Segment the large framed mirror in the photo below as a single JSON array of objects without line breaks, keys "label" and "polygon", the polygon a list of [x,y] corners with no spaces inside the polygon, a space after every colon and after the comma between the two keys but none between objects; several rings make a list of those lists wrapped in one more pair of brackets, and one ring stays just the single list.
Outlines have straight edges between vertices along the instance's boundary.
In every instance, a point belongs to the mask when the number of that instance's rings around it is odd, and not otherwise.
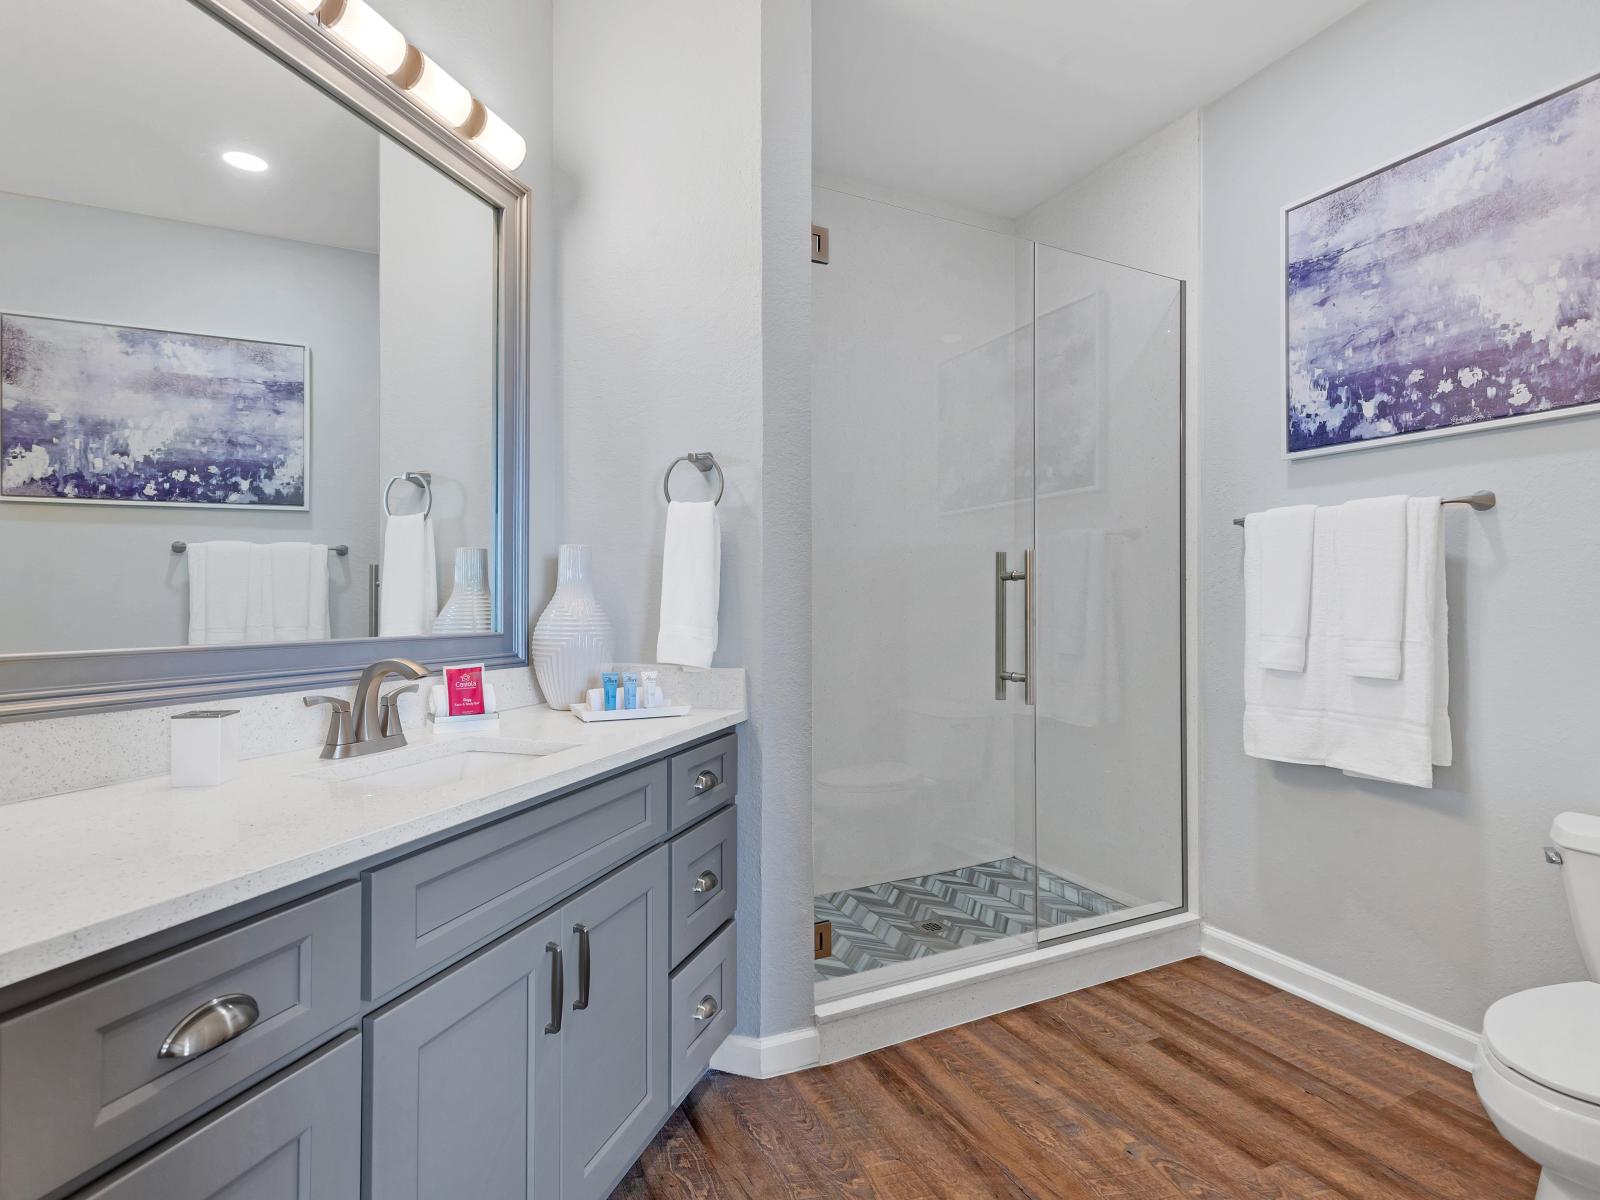
[{"label": "large framed mirror", "polygon": [[20,0],[0,15],[0,107],[36,118],[0,122],[0,719],[338,683],[383,656],[507,666],[524,662],[527,620],[527,354],[530,200],[528,188],[290,6],[270,0]]}]

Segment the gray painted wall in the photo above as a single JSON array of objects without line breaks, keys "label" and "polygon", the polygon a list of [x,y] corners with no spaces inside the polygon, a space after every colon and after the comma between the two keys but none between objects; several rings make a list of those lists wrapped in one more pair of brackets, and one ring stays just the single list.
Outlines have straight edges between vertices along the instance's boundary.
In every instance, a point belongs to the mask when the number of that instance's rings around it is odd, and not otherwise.
[{"label": "gray painted wall", "polygon": [[[1592,748],[1600,715],[1600,638],[1593,633],[1593,594],[1600,577],[1600,541],[1592,533],[1600,495],[1600,415],[1291,463],[1281,460],[1279,207],[1357,176],[1595,70],[1600,10],[1588,0],[1377,0],[1216,103],[1204,113],[1203,212],[1206,303],[1202,316],[1203,848],[1208,922],[1475,1030],[1487,1004],[1507,992],[1583,975],[1556,873],[1539,861],[1552,816],[1567,807],[1596,811]],[[1502,507],[1488,515],[1453,509],[1446,518],[1456,766],[1439,771],[1432,791],[1353,781],[1328,770],[1257,762],[1241,753],[1242,536],[1230,517],[1271,506],[1393,493],[1457,493],[1481,487],[1498,490]]]},{"label": "gray painted wall", "polygon": [[371,435],[377,416],[378,285],[376,257],[360,252],[0,192],[0,310],[309,345],[312,371],[312,509],[308,512],[11,503],[0,506],[0,540],[8,570],[27,569],[36,586],[0,588],[0,653],[182,645],[188,640],[188,579],[184,559],[169,552],[170,541],[215,539],[320,541],[351,546],[349,558],[330,557],[330,610],[334,637],[364,636],[367,610],[365,564],[375,555],[377,528],[371,500],[378,470]]}]

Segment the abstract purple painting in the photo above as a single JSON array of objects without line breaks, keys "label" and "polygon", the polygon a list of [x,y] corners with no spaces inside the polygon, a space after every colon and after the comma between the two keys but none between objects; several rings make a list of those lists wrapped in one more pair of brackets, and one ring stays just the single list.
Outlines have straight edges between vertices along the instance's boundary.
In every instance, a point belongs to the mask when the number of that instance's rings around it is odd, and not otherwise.
[{"label": "abstract purple painting", "polygon": [[1287,448],[1290,455],[1321,453],[1579,411],[1600,399],[1600,79],[1567,89],[1285,212]]},{"label": "abstract purple painting", "polygon": [[307,349],[301,346],[0,313],[0,496],[19,500],[304,509],[308,506],[309,426]]}]

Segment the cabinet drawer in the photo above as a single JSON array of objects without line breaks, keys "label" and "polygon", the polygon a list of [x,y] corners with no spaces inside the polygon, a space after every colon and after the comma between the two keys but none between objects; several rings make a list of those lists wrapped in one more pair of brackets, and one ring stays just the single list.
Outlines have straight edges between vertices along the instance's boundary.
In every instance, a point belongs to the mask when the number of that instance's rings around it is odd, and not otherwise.
[{"label": "cabinet drawer", "polygon": [[380,998],[476,943],[541,911],[557,898],[657,841],[667,831],[668,765],[659,762],[558,799],[366,873],[370,919],[368,999]]},{"label": "cabinet drawer", "polygon": [[671,841],[671,961],[674,968],[734,914],[736,898],[736,807],[731,806]]},{"label": "cabinet drawer", "polygon": [[671,976],[671,1092],[673,1105],[680,1103],[708,1068],[711,1057],[733,1029],[736,1020],[735,925],[731,921],[709,942]]},{"label": "cabinet drawer", "polygon": [[288,1200],[352,1200],[360,1191],[361,1039],[353,1033],[234,1101],[82,1193],[75,1200]]},{"label": "cabinet drawer", "polygon": [[672,829],[685,828],[733,800],[737,786],[737,735],[730,733],[713,741],[674,756],[671,761],[672,783]]},{"label": "cabinet drawer", "polygon": [[[352,1016],[359,1008],[361,936],[360,887],[352,884],[152,960],[0,1023],[0,1200],[31,1200],[168,1126]],[[248,997],[259,1015],[241,1033],[194,1058],[159,1057],[164,1042],[186,1018],[208,1002],[237,993]]]}]

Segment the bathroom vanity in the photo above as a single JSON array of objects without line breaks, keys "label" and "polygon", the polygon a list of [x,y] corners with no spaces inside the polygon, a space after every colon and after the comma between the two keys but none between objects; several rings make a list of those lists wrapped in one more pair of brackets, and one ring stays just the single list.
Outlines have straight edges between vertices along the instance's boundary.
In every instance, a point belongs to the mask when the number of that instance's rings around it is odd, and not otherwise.
[{"label": "bathroom vanity", "polygon": [[251,762],[240,780],[212,789],[174,789],[156,779],[0,808],[0,1199],[191,1200],[219,1195],[257,1198],[606,1197],[704,1070],[734,1024],[737,734],[742,708],[592,730],[544,707],[506,712],[501,736],[426,744],[351,762],[320,762],[310,750]]}]

